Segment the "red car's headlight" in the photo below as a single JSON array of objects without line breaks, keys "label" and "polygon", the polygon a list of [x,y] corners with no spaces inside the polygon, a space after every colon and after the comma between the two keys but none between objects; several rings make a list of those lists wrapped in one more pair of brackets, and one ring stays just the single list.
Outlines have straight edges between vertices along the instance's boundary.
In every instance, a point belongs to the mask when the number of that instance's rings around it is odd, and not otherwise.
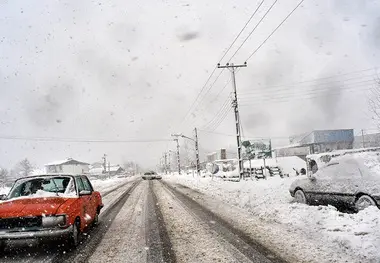
[{"label": "red car's headlight", "polygon": [[66,215],[58,215],[54,216],[48,216],[42,217],[42,226],[45,228],[62,227],[66,225]]}]

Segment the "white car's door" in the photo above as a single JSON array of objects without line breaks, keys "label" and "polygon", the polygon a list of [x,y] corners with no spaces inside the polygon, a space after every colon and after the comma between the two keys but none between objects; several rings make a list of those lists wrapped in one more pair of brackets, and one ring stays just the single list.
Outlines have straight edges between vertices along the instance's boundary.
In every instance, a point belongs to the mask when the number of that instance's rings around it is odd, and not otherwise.
[{"label": "white car's door", "polygon": [[340,206],[349,206],[354,203],[356,194],[362,186],[365,179],[362,176],[362,172],[356,163],[348,161],[341,163],[339,163],[336,167],[335,175],[329,188],[331,192],[330,196],[328,196],[328,203],[333,205]]},{"label": "white car's door", "polygon": [[317,195],[319,199],[319,203],[327,205],[342,206],[350,205],[354,201],[356,192],[360,187],[360,170],[355,163],[343,163],[335,162],[325,167],[319,171],[316,175],[316,183],[317,181],[316,189]]}]

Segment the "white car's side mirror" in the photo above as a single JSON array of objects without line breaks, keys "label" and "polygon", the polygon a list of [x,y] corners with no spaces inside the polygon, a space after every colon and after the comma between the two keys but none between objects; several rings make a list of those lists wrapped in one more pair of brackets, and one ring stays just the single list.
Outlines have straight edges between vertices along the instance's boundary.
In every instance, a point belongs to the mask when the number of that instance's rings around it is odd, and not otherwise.
[{"label": "white car's side mirror", "polygon": [[315,181],[316,179],[317,178],[313,175],[309,175],[309,179],[312,181]]}]

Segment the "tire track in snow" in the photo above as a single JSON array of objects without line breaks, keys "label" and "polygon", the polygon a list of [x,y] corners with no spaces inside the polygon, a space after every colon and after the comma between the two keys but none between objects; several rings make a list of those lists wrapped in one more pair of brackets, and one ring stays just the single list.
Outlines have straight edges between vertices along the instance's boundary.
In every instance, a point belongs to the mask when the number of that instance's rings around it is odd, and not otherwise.
[{"label": "tire track in snow", "polygon": [[243,254],[251,261],[257,263],[282,263],[287,262],[280,258],[268,249],[256,242],[246,234],[228,223],[228,222],[209,210],[204,206],[200,204],[190,197],[177,190],[165,182],[160,183],[183,204],[201,220],[205,223],[214,231],[220,235],[229,243]]},{"label": "tire track in snow", "polygon": [[168,228],[169,235],[172,240],[173,248],[176,254],[178,262],[195,263],[203,262],[207,263],[211,262],[230,263],[250,263],[251,261],[227,242],[221,236],[210,229],[207,224],[202,221],[177,198],[160,183],[156,182],[154,187],[158,197],[158,201]]},{"label": "tire track in snow", "polygon": [[177,262],[175,253],[174,253],[170,239],[167,231],[165,222],[157,200],[157,197],[154,191],[153,186],[153,181],[149,180],[149,189],[147,198],[146,211],[146,234],[147,256],[147,262],[152,263],[158,262],[173,263]]},{"label": "tire track in snow", "polygon": [[89,258],[95,250],[100,243],[107,231],[109,227],[131,194],[141,181],[142,180],[134,181],[131,186],[118,198],[102,212],[102,216],[100,218],[99,225],[91,230],[88,234],[87,238],[82,241],[79,247],[75,249],[69,251],[62,254],[58,254],[55,258],[52,259],[52,262],[87,262]]},{"label": "tire track in snow", "polygon": [[[61,241],[46,242],[39,244],[37,240],[31,240],[29,241],[21,240],[19,241],[10,241],[4,253],[0,255],[0,262],[15,262],[19,263],[40,262],[64,262],[64,258],[67,257],[65,250],[62,246]],[[121,199],[123,194],[131,188],[124,189],[129,185],[133,186],[137,181],[142,181],[137,179],[137,180],[128,181],[119,186],[111,188],[113,190],[108,190],[102,194],[103,202],[106,205],[100,215],[100,222],[106,221],[103,218],[109,208],[113,207],[117,201]],[[91,231],[85,234],[90,236],[87,238],[91,239],[95,232]],[[80,249],[81,245],[76,249]]]},{"label": "tire track in snow", "polygon": [[148,184],[145,182],[141,182],[136,188],[131,194],[131,195],[110,226],[107,232],[94,252],[89,259],[89,263],[93,263],[134,262],[146,262],[146,254],[147,254],[145,238],[145,207],[148,190]]}]

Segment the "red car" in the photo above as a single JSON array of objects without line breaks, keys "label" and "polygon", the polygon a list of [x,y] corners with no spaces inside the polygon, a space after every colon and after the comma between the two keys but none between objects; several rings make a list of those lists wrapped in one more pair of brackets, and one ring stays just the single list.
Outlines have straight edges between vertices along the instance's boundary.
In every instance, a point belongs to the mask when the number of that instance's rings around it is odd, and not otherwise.
[{"label": "red car", "polygon": [[69,242],[72,247],[78,246],[80,233],[92,224],[96,224],[98,220],[98,216],[103,205],[100,193],[94,190],[90,182],[86,176],[80,175],[70,175],[60,174],[58,175],[47,175],[30,177],[18,179],[14,184],[8,195],[1,197],[0,206],[0,247],[4,248],[7,240],[39,238],[40,239],[61,239]]}]

